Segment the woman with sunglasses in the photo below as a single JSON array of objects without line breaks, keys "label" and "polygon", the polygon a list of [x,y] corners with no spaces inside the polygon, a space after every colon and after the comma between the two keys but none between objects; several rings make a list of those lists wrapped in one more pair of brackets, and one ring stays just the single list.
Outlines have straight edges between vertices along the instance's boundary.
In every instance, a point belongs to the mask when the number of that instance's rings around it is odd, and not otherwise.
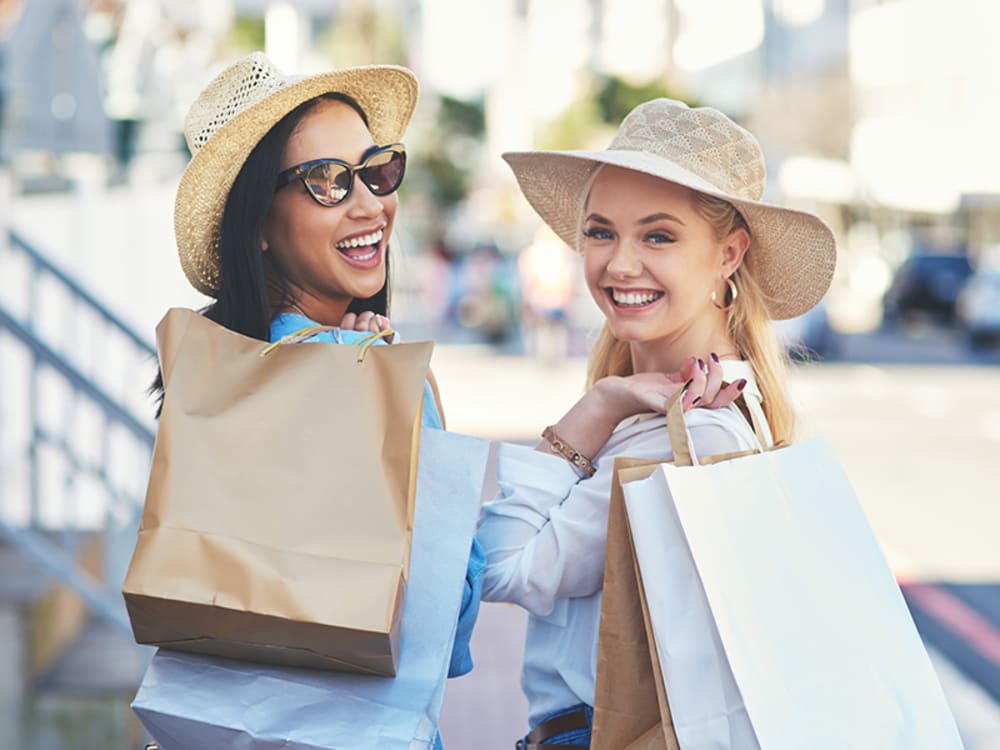
[{"label": "woman with sunglasses", "polygon": [[[252,53],[218,75],[197,98],[185,120],[185,135],[193,155],[177,189],[175,228],[182,269],[194,288],[213,299],[201,313],[210,319],[242,335],[273,342],[310,325],[335,326],[309,340],[349,344],[389,328],[390,244],[407,157],[401,139],[417,101],[418,85],[411,71],[397,66],[368,66],[342,69],[303,78],[285,76],[261,53]],[[484,556],[474,539],[448,676],[463,675],[472,669],[469,641],[478,610]],[[443,415],[431,374],[427,374],[422,415],[423,426],[443,429]],[[158,376],[152,390],[162,400],[163,380]]]}]

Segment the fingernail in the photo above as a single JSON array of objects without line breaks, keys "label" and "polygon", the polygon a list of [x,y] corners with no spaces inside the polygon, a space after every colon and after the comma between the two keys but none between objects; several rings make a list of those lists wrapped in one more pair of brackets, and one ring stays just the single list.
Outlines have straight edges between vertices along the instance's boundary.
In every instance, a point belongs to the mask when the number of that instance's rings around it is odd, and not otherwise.
[{"label": "fingernail", "polygon": [[698,367],[702,372],[706,372],[706,366],[703,360],[699,358],[697,361]]},{"label": "fingernail", "polygon": [[741,391],[744,389],[748,381],[744,378],[742,378],[735,383],[738,390]]},{"label": "fingernail", "polygon": [[687,381],[682,387],[681,392],[686,392],[688,388],[692,383],[693,382],[693,378]]},{"label": "fingernail", "polygon": [[696,405],[703,398],[700,396],[696,397],[691,403],[692,406]]},{"label": "fingernail", "polygon": [[721,361],[716,353],[712,352],[710,355],[712,359],[715,363],[719,363]]}]

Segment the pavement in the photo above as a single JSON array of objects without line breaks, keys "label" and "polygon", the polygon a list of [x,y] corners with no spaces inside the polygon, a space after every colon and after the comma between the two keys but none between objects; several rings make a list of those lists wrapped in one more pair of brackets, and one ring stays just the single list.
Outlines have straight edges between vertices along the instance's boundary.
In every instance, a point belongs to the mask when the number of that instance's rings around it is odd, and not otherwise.
[{"label": "pavement", "polygon": [[[996,388],[998,371],[989,363],[969,362],[966,351],[947,334],[930,334],[915,340],[879,333],[844,341],[842,350],[884,362],[843,361],[796,366],[792,374],[792,389],[806,436],[820,434],[828,438],[840,457],[896,575],[905,586],[923,586],[924,598],[907,597],[968,750],[1000,750],[1000,593],[1000,558],[995,539],[1000,523],[1000,504],[995,503],[1000,477],[995,457],[1000,446],[1000,394]],[[521,356],[502,356],[485,346],[437,346],[432,363],[441,388],[449,429],[512,442],[532,443],[543,425],[553,422],[582,394],[586,362],[574,356],[552,366]],[[442,733],[446,747],[507,748],[526,726],[527,709],[518,684],[525,615],[510,605],[484,604],[472,645],[476,668],[467,676],[449,681],[442,718]],[[939,364],[910,364],[922,357]]]}]

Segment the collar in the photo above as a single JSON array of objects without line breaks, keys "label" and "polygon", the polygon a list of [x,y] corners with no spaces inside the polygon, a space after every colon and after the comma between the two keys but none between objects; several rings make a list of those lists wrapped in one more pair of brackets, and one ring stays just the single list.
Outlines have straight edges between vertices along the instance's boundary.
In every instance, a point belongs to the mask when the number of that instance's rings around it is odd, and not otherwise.
[{"label": "collar", "polygon": [[[274,342],[305,327],[313,326],[319,324],[306,316],[295,312],[281,312],[272,317],[270,331],[270,340]],[[360,331],[346,330],[339,328],[334,328],[328,333],[336,343],[353,344],[368,336],[368,332]],[[384,344],[384,341],[378,341],[377,344]]]}]

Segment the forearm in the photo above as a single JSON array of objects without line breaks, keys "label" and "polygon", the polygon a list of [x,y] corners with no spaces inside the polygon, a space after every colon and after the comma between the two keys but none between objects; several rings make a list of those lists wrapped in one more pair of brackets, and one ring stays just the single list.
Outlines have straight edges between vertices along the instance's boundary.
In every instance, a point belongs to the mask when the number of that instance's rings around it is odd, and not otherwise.
[{"label": "forearm", "polygon": [[[601,450],[620,421],[631,414],[638,411],[635,406],[622,397],[620,389],[616,391],[615,386],[621,378],[607,378],[598,382],[567,411],[552,427],[554,433],[565,443],[590,460]],[[561,455],[549,441],[542,439],[536,446],[536,450],[555,455]]]}]

